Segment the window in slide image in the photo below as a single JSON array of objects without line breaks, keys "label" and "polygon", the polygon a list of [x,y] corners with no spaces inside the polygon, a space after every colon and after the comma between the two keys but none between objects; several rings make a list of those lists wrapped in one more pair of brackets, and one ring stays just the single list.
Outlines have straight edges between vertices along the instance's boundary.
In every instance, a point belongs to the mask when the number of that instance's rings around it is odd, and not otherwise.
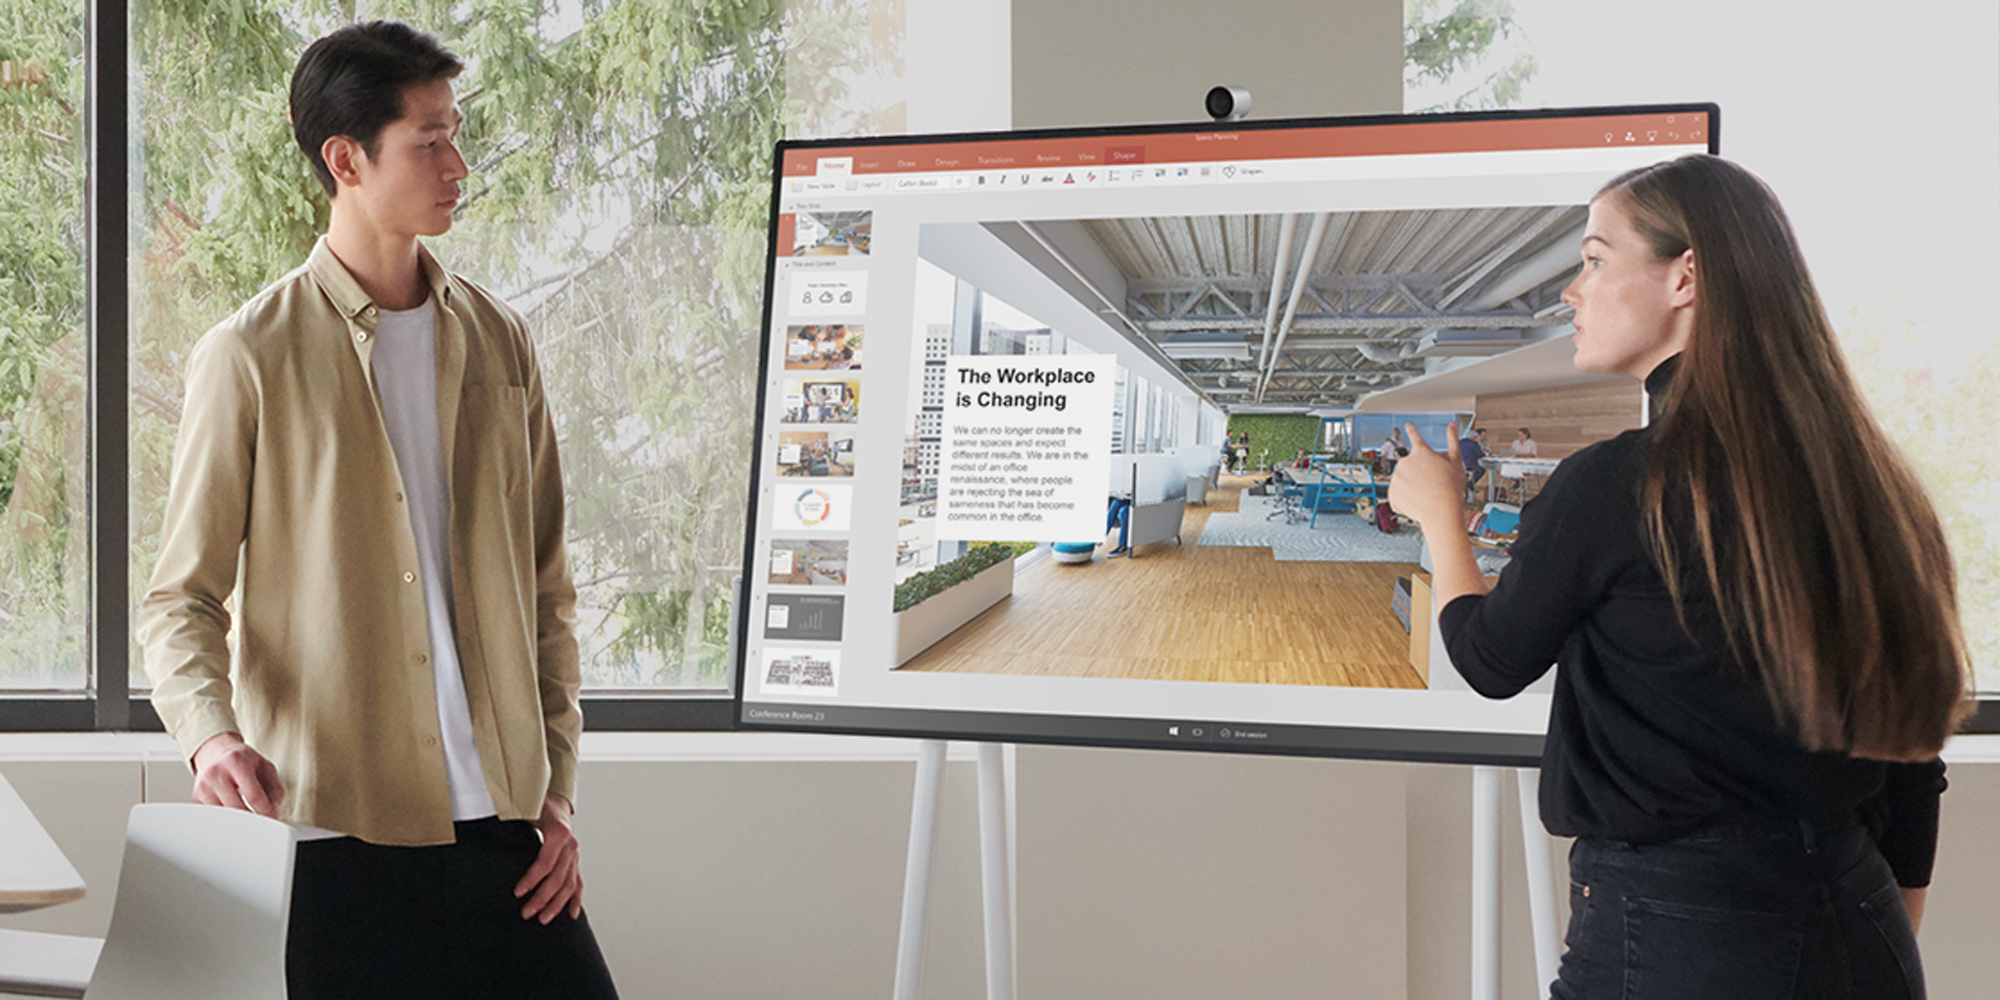
[{"label": "window in slide image", "polygon": [[768,583],[773,586],[841,587],[847,584],[848,556],[848,542],[843,539],[777,539],[772,542],[768,566]]}]

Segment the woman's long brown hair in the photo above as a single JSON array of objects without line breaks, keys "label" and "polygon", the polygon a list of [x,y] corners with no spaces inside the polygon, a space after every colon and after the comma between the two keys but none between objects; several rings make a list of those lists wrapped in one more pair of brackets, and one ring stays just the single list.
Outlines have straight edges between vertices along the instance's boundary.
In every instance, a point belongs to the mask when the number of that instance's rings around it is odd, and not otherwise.
[{"label": "woman's long brown hair", "polygon": [[1930,759],[1969,711],[1967,653],[1960,626],[1953,563],[1939,518],[1909,464],[1874,419],[1851,377],[1782,207],[1761,180],[1727,161],[1698,154],[1630,172],[1608,183],[1597,197],[1618,199],[1658,260],[1672,260],[1692,248],[1697,298],[1694,332],[1668,391],[1669,401],[1646,472],[1642,500],[1650,542],[1678,607],[1685,608],[1684,558],[1703,571],[1736,654],[1759,671],[1772,703],[1809,748],[1888,760]]}]

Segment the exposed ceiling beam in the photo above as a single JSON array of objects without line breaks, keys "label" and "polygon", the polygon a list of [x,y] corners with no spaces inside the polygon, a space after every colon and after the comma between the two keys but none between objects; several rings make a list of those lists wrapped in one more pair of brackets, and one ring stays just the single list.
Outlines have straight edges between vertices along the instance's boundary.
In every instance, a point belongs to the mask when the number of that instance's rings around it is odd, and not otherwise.
[{"label": "exposed ceiling beam", "polygon": [[[1533,328],[1548,325],[1548,319],[1526,311],[1492,312],[1446,312],[1426,311],[1332,316],[1310,315],[1296,317],[1289,327],[1294,331],[1320,331],[1438,327],[1477,329]],[[1223,316],[1181,320],[1138,320],[1138,324],[1149,333],[1204,331],[1255,330],[1259,324],[1257,320],[1239,320]]]},{"label": "exposed ceiling beam", "polygon": [[1284,342],[1297,312],[1298,305],[1316,265],[1317,259],[1332,213],[1322,212],[1315,214],[1299,264],[1284,315],[1277,328],[1276,339],[1266,363],[1264,379],[1257,390],[1260,402],[1278,356],[1282,353]]},{"label": "exposed ceiling beam", "polygon": [[1272,274],[1257,361],[1260,367],[1264,365],[1268,357],[1277,319],[1278,296],[1290,263],[1291,248],[1295,233],[1297,217],[1295,213],[1286,213],[1281,223],[1278,246],[1272,269]]}]

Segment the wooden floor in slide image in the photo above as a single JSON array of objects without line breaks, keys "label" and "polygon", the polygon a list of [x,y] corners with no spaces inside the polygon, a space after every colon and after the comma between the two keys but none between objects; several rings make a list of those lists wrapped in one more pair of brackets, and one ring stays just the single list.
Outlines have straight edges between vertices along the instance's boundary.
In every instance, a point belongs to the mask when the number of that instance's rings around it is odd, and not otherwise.
[{"label": "wooden floor in slide image", "polygon": [[1089,564],[1063,565],[1046,559],[1016,573],[1013,595],[951,634],[900,669],[912,671],[1421,689],[1423,682],[1408,661],[1409,638],[1389,608],[1394,581],[1418,570],[1413,564],[1278,561],[1264,548],[1202,547],[1195,544],[1211,511],[1235,510],[1240,491],[1254,480],[1225,474],[1221,489],[1209,491],[1207,505],[1187,508],[1180,542],[1144,546],[1138,558],[1107,558],[1107,542]]}]

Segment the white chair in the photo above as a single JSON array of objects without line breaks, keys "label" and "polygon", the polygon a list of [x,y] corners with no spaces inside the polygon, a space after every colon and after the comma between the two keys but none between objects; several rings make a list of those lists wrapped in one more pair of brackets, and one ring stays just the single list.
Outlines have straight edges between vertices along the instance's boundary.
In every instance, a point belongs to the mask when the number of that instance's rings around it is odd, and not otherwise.
[{"label": "white chair", "polygon": [[185,804],[141,804],[132,809],[111,924],[85,996],[88,1000],[285,1000],[285,961],[296,834],[288,825],[241,811]]}]

